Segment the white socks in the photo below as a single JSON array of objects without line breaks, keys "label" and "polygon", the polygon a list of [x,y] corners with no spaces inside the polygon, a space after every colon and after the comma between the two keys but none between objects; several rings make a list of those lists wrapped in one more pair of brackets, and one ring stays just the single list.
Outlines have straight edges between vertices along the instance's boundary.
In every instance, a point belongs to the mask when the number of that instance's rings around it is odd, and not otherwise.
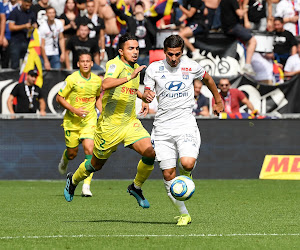
[{"label": "white socks", "polygon": [[178,210],[180,213],[181,214],[189,214],[187,209],[183,201],[176,200],[172,195],[170,192],[170,188],[172,181],[173,180],[169,181],[164,180],[164,183],[167,193],[168,196],[174,205]]}]

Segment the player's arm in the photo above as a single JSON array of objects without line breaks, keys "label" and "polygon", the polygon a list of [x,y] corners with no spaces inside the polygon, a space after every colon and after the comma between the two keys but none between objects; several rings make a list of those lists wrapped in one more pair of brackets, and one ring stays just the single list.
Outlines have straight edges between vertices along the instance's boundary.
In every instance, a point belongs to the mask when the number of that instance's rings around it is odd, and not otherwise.
[{"label": "player's arm", "polygon": [[130,76],[122,78],[113,78],[109,77],[104,79],[102,83],[102,90],[104,91],[108,89],[114,88],[123,84],[137,77],[140,72],[147,67],[144,65],[142,65],[140,66],[134,70],[134,71]]},{"label": "player's arm", "polygon": [[102,110],[102,96],[100,95],[101,96],[97,96],[96,99],[96,105],[95,103],[96,108],[100,111],[101,114]]},{"label": "player's arm", "polygon": [[209,89],[213,95],[215,100],[215,104],[213,106],[213,110],[216,115],[223,111],[224,110],[224,106],[222,100],[218,91],[215,83],[212,77],[207,73],[206,72],[202,80],[202,81]]},{"label": "player's arm", "polygon": [[57,93],[56,100],[62,107],[63,107],[73,113],[80,117],[85,117],[89,112],[84,109],[86,108],[82,107],[81,107],[77,109],[75,108],[65,100],[65,98],[61,96],[58,94]]},{"label": "player's arm", "polygon": [[155,92],[149,89],[145,89],[141,99],[144,101],[142,102],[150,103],[152,102],[155,96]]}]

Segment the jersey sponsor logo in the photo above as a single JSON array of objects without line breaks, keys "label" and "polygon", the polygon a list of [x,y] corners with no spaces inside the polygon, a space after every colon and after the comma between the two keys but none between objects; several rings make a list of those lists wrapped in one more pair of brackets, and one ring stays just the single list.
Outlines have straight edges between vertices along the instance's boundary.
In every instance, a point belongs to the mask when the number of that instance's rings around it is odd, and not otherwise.
[{"label": "jersey sponsor logo", "polygon": [[125,87],[126,86],[122,87],[122,88],[121,92],[124,93],[134,95],[137,93],[137,89]]},{"label": "jersey sponsor logo", "polygon": [[111,64],[108,69],[107,73],[113,73],[115,71],[116,67],[116,65],[115,64]]},{"label": "jersey sponsor logo", "polygon": [[177,98],[186,97],[189,95],[188,92],[184,92],[176,93],[172,92],[174,93],[170,92],[172,93],[165,91],[163,92],[158,96],[164,97],[175,98],[173,99]]},{"label": "jersey sponsor logo", "polygon": [[167,83],[166,82],[165,88],[171,91],[180,91],[184,89],[185,89],[185,84],[183,82],[179,81],[171,81]]},{"label": "jersey sponsor logo", "polygon": [[190,68],[186,68],[182,67],[181,70],[182,71],[192,71],[192,69]]},{"label": "jersey sponsor logo", "polygon": [[76,97],[76,102],[84,102],[82,103],[94,102],[96,98],[94,97],[86,98]]}]

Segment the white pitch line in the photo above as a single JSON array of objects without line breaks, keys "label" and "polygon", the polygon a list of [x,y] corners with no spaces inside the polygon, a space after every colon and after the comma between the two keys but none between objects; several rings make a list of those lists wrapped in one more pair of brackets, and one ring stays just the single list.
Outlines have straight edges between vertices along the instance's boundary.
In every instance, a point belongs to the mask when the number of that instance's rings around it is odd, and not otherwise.
[{"label": "white pitch line", "polygon": [[274,233],[247,233],[245,234],[200,234],[178,235],[150,235],[152,234],[146,235],[82,235],[84,234],[78,235],[65,235],[33,236],[4,236],[0,237],[0,240],[19,239],[37,239],[64,238],[95,238],[99,237],[108,238],[116,238],[137,237],[233,237],[254,236],[300,236],[300,233],[288,233],[284,234]]}]

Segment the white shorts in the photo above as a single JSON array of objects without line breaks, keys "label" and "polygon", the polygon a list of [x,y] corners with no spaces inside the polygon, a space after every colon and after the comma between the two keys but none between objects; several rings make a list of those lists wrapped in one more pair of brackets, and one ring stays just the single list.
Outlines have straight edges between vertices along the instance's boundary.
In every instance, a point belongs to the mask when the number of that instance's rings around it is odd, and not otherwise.
[{"label": "white shorts", "polygon": [[161,169],[165,169],[172,168],[176,167],[177,159],[179,155],[179,158],[184,157],[192,157],[197,159],[199,152],[201,141],[200,133],[198,127],[190,127],[188,128],[180,128],[180,130],[175,130],[169,129],[169,131],[158,131],[154,128],[151,134],[151,138],[154,149],[156,153],[156,161],[161,162],[168,163],[166,164],[160,164]]}]

